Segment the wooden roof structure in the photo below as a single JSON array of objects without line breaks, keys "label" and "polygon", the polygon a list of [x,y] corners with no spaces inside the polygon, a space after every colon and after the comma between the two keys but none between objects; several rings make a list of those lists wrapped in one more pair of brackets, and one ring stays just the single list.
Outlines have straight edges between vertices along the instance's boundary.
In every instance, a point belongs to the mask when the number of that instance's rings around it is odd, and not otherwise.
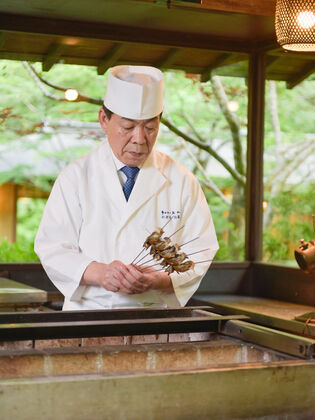
[{"label": "wooden roof structure", "polygon": [[248,68],[248,54],[257,52],[266,54],[266,79],[285,80],[289,88],[293,87],[315,70],[315,55],[311,53],[284,52],[276,42],[274,24],[275,4],[277,0],[231,0],[227,1],[213,0],[84,0],[67,1],[52,0],[48,2],[41,0],[0,0],[0,58],[7,59],[42,62],[43,70],[47,71],[56,63],[76,64],[96,66],[98,74],[103,74],[111,66],[121,64],[152,65],[164,69],[180,69],[189,73],[200,74],[203,81],[208,80],[210,71],[214,70],[220,75],[247,76]]}]

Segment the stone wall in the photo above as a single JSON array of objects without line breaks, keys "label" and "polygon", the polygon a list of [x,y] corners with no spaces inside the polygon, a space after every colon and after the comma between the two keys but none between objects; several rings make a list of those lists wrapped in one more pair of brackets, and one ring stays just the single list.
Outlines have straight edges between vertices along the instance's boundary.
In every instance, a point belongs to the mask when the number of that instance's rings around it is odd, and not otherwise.
[{"label": "stone wall", "polygon": [[[177,342],[184,338],[182,333],[173,335],[121,337],[105,337],[76,339],[40,340],[25,342],[12,342],[3,343],[0,352],[0,379],[12,378],[41,377],[86,374],[99,374],[103,375],[122,374],[128,374],[142,372],[153,372],[178,371],[237,365],[244,363],[264,363],[288,359],[285,356],[235,340],[212,334],[211,340],[203,341]],[[165,343],[167,337],[169,341]],[[155,342],[151,341],[155,338]]]}]

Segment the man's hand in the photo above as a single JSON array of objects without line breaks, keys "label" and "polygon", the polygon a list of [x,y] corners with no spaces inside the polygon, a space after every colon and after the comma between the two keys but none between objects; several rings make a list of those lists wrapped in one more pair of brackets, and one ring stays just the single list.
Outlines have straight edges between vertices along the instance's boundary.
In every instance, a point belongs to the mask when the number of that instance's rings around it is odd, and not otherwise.
[{"label": "man's hand", "polygon": [[168,291],[172,291],[172,283],[167,273],[149,270],[147,269],[150,273],[145,274],[145,267],[141,267],[141,270],[133,265],[125,265],[120,261],[116,260],[108,264],[93,262],[89,264],[84,273],[81,280],[81,285],[91,285],[104,287],[107,290],[114,292],[119,292],[125,294],[135,294],[142,293],[148,290],[155,289]]},{"label": "man's hand", "polygon": [[135,278],[141,283],[142,287],[142,292],[149,290],[162,290],[170,292],[173,291],[172,283],[168,273],[154,270],[150,267],[138,267],[134,265],[128,265],[129,272],[132,273]]}]

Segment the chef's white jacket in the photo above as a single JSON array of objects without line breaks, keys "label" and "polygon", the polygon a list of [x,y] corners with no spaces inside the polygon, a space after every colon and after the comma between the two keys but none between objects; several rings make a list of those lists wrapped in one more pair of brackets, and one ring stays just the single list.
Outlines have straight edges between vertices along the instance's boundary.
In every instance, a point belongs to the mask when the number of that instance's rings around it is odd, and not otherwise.
[{"label": "chef's white jacket", "polygon": [[213,259],[218,247],[216,236],[209,208],[199,184],[195,177],[185,168],[166,155],[154,150],[142,166],[127,203],[117,173],[108,141],[104,140],[100,146],[85,156],[69,164],[58,176],[46,205],[35,241],[35,250],[48,276],[65,297],[64,310],[127,308],[150,306],[161,307],[185,305],[197,289],[211,262],[196,264],[194,269],[184,273],[170,275],[175,293],[152,290],[140,294],[128,295],[108,291],[100,286],[80,286],[81,278],[87,266],[93,261],[109,263],[117,259],[128,265],[141,250],[146,237],[157,227],[162,227],[172,217],[166,228],[164,236],[172,235],[179,227],[184,226],[171,240],[180,245],[194,238],[199,238],[183,246],[181,252],[188,254],[205,249],[210,248],[190,257],[195,262]]}]

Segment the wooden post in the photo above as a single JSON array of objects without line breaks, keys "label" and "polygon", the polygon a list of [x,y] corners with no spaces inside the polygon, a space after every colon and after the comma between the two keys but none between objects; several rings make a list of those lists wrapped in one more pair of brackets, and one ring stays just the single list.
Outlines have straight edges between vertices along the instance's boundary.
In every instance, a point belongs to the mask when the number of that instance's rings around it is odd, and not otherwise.
[{"label": "wooden post", "polygon": [[247,175],[246,198],[246,229],[245,236],[246,240],[245,247],[245,252],[246,260],[251,261],[258,261],[262,259],[262,233],[263,211],[262,205],[263,199],[263,156],[264,134],[264,114],[265,80],[265,56],[261,53],[252,53],[249,57],[248,92],[248,136],[247,159]]},{"label": "wooden post", "polygon": [[9,242],[16,242],[16,216],[17,188],[14,183],[9,182],[4,184],[0,185],[0,241],[2,237],[6,237]]}]

